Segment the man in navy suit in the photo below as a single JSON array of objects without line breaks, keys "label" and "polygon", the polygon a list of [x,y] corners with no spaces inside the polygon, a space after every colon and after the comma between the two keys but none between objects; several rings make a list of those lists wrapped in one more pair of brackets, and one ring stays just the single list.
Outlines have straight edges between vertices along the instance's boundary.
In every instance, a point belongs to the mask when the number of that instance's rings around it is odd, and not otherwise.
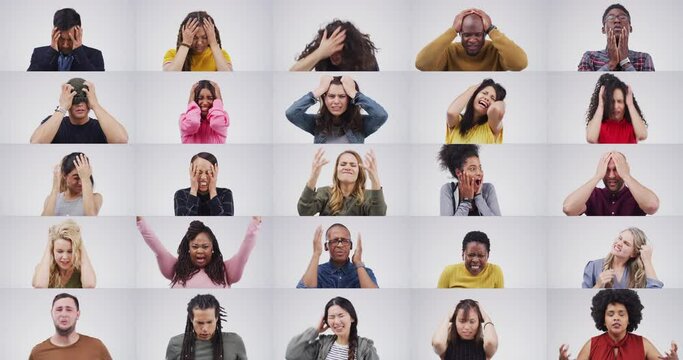
[{"label": "man in navy suit", "polygon": [[82,42],[83,32],[80,15],[73,9],[69,8],[65,8],[57,11],[54,15],[53,26],[50,45],[36,48],[34,49],[28,71],[104,71],[104,62],[102,54],[99,50],[85,46]]}]

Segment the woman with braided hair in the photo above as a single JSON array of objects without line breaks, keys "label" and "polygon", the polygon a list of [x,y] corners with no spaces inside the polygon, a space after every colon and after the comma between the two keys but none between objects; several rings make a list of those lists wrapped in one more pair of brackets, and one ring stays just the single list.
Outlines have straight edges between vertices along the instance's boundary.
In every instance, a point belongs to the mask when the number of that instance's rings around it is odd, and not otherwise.
[{"label": "woman with braided hair", "polygon": [[155,254],[159,268],[163,276],[171,281],[171,287],[206,288],[228,288],[241,279],[245,265],[254,246],[261,221],[260,217],[254,216],[248,227],[245,237],[237,253],[229,259],[224,261],[217,239],[209,227],[200,221],[192,221],[178,248],[177,257],[171,254],[162,244],[143,218],[137,216],[137,226],[144,240]]},{"label": "woman with braided hair", "polygon": [[[312,327],[291,339],[287,347],[286,354],[286,360],[379,360],[378,356],[372,340],[363,337],[359,337],[357,332],[358,320],[355,309],[350,301],[342,297],[335,297],[329,301],[325,307],[324,316],[316,323],[316,327]],[[321,335],[329,329],[335,335]]]},{"label": "woman with braided hair", "polygon": [[225,320],[225,311],[214,296],[209,294],[199,294],[190,300],[187,307],[187,319],[184,333],[171,338],[167,347],[166,360],[246,360],[247,356],[244,344],[241,338],[238,334],[230,332],[222,332],[222,324]]},{"label": "woman with braided hair", "polygon": [[652,247],[647,244],[647,236],[640,228],[630,227],[619,233],[618,237],[614,240],[609,253],[605,258],[589,261],[584,270],[582,288],[662,288],[663,284],[658,278],[652,263]]},{"label": "woman with braided hair", "polygon": [[220,34],[214,22],[213,18],[204,11],[196,11],[188,14],[182,22],[179,29],[177,39],[176,48],[168,50],[164,56],[163,67],[163,71],[232,71],[232,65],[230,55],[222,48]]}]

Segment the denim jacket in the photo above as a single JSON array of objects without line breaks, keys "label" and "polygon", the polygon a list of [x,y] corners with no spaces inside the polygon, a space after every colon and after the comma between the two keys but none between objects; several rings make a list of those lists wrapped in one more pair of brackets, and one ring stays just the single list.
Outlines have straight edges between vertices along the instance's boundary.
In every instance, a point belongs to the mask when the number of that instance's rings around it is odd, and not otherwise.
[{"label": "denim jacket", "polygon": [[[377,131],[387,120],[388,115],[384,108],[372,99],[359,92],[358,91],[350,105],[358,105],[367,112],[368,115],[361,115],[362,119],[362,131],[355,132],[350,129],[345,129],[345,135],[350,143],[364,143],[365,138]],[[289,121],[298,127],[314,136],[314,143],[327,143],[327,135],[316,131],[316,122],[317,114],[307,114],[306,110],[310,107],[315,104],[317,100],[311,91],[293,103],[286,111],[285,115]]]}]

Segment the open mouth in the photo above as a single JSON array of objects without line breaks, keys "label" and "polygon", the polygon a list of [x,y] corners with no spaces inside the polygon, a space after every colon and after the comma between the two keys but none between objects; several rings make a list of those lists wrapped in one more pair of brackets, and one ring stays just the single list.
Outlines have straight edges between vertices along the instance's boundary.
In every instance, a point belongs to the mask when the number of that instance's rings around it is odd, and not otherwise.
[{"label": "open mouth", "polygon": [[487,101],[483,99],[479,101],[478,104],[485,109],[489,109],[488,108],[490,105],[491,104]]}]

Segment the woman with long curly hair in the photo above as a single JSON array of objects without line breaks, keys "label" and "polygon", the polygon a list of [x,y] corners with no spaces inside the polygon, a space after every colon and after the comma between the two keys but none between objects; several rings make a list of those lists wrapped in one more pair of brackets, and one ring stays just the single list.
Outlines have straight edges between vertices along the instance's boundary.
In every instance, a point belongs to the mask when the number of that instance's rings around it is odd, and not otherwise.
[{"label": "woman with long curly hair", "polygon": [[230,56],[222,47],[220,36],[219,32],[212,17],[206,11],[196,11],[188,14],[182,22],[178,31],[176,47],[167,51],[163,59],[163,71],[232,71],[232,65]]},{"label": "woman with long curly hair", "polygon": [[647,138],[647,123],[644,118],[641,110],[633,94],[632,88],[612,74],[608,73],[600,76],[594,90],[586,116],[586,138],[588,143],[630,143],[634,144]]},{"label": "woman with long curly hair", "polygon": [[[331,76],[327,75],[321,77],[319,86],[292,104],[286,111],[285,115],[291,123],[314,136],[314,143],[364,143],[365,138],[377,131],[387,121],[388,115],[384,108],[359,90],[358,84],[350,76]],[[320,105],[318,115],[306,114],[306,110],[316,103],[320,98]],[[367,115],[361,114],[361,109],[366,111]]]},{"label": "woman with long curly hair", "polygon": [[498,83],[491,79],[486,79],[482,82],[471,86],[456,98],[449,106],[447,113],[446,144],[460,144],[464,143],[487,144],[501,144],[503,140],[503,118],[505,114],[505,104],[506,90]]},{"label": "woman with long curly hair", "polygon": [[248,227],[245,237],[237,253],[230,259],[224,260],[217,240],[211,229],[200,221],[192,221],[186,233],[179,244],[176,257],[166,250],[155,234],[143,218],[137,216],[137,226],[145,242],[155,254],[159,268],[163,276],[171,281],[171,287],[204,288],[228,288],[241,279],[247,261],[256,241],[256,236],[260,227],[261,217],[254,216]]},{"label": "woman with long curly hair", "polygon": [[[372,340],[358,336],[358,318],[355,309],[350,301],[342,297],[335,297],[326,304],[323,318],[316,322],[315,326],[292,338],[287,347],[285,359],[290,360],[316,360],[337,359],[360,360],[379,360],[378,355]],[[332,331],[334,335],[323,335],[328,329]]]},{"label": "woman with long curly hair", "polygon": [[189,97],[187,111],[180,116],[179,123],[182,143],[219,144],[224,144],[227,136],[227,129],[231,123],[227,113],[224,109],[220,88],[217,83],[209,80],[200,80],[192,86]]},{"label": "woman with long curly hair", "polygon": [[470,299],[464,299],[459,302],[453,311],[449,311],[447,316],[432,336],[432,346],[435,353],[443,360],[487,360],[492,359],[498,348],[498,339],[494,324],[491,319],[478,302]]},{"label": "woman with long curly hair", "polygon": [[657,277],[652,260],[652,247],[647,244],[647,236],[640,228],[630,227],[619,233],[618,237],[614,240],[609,253],[605,258],[589,261],[584,270],[582,288],[662,288],[663,284]]},{"label": "woman with long curly hair", "polygon": [[51,193],[46,197],[41,215],[45,216],[97,216],[102,205],[103,199],[102,195],[93,191],[94,185],[94,180],[89,158],[84,154],[80,152],[74,152],[62,158],[62,161],[53,168],[53,181]]},{"label": "woman with long curly hair", "polygon": [[82,241],[80,228],[74,220],[67,220],[49,228],[47,244],[41,260],[35,269],[32,284],[33,288],[94,288],[96,284],[96,276],[88,254]]},{"label": "woman with long curly hair", "polygon": [[318,71],[378,71],[379,69],[375,55],[377,49],[368,34],[361,33],[351,22],[336,19],[317,31],[316,36],[306,47],[297,58],[297,62],[291,67],[289,71],[309,71],[314,69]]},{"label": "woman with long curly hair", "polygon": [[[364,163],[360,155],[353,150],[346,150],[337,157],[332,179],[332,185],[316,188],[317,181],[322,167],[330,162],[324,156],[324,151],[321,147],[315,154],[309,179],[298,201],[298,209],[299,215],[342,216],[385,216],[387,208],[379,178],[374,151],[370,150],[366,155]],[[366,176],[370,178],[372,184],[370,189],[366,189]]]}]

